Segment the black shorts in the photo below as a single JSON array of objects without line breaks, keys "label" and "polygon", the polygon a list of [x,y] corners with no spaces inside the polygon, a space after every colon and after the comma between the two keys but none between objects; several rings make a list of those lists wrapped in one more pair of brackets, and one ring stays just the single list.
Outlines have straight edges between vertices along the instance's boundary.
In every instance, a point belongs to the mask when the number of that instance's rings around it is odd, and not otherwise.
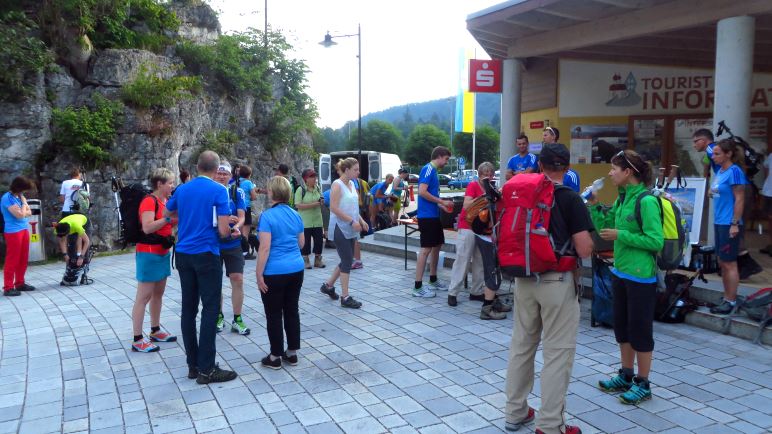
[{"label": "black shorts", "polygon": [[445,244],[444,233],[440,219],[438,218],[418,218],[418,226],[420,233],[420,245],[422,248],[437,247]]},{"label": "black shorts", "polygon": [[620,343],[629,343],[634,350],[640,352],[650,352],[654,349],[653,328],[654,315],[656,300],[656,283],[641,283],[613,276],[612,283],[614,310],[614,330],[616,341]]},{"label": "black shorts", "polygon": [[244,225],[247,225],[251,226],[252,224],[252,215],[251,206],[249,207],[247,207],[245,211],[245,218]]}]

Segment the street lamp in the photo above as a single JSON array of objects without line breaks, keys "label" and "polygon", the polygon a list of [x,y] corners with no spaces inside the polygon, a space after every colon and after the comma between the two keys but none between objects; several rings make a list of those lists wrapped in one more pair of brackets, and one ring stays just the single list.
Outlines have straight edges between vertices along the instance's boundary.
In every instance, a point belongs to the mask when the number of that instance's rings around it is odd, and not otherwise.
[{"label": "street lamp", "polygon": [[358,139],[358,159],[361,159],[362,147],[362,133],[361,135],[362,127],[361,125],[362,119],[361,103],[362,99],[362,76],[361,45],[361,25],[358,23],[358,29],[356,34],[340,35],[336,35],[334,36],[327,32],[323,40],[319,44],[325,47],[329,47],[333,45],[337,45],[337,43],[333,41],[333,38],[351,37],[356,36],[358,41],[358,52],[357,56],[358,60]]}]

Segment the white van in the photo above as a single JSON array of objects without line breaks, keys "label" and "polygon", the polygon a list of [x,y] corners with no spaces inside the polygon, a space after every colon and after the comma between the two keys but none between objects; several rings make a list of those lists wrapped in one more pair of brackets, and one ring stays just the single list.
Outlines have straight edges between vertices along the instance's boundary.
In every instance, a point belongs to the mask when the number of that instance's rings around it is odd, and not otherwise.
[{"label": "white van", "polygon": [[395,154],[370,151],[361,151],[361,156],[358,151],[355,150],[351,151],[343,151],[333,152],[329,154],[320,154],[319,167],[319,180],[323,192],[331,188],[332,182],[339,177],[334,167],[339,160],[351,157],[358,158],[360,165],[360,177],[368,182],[371,186],[378,182],[383,181],[388,173],[397,176],[398,170],[402,167],[400,157]]}]

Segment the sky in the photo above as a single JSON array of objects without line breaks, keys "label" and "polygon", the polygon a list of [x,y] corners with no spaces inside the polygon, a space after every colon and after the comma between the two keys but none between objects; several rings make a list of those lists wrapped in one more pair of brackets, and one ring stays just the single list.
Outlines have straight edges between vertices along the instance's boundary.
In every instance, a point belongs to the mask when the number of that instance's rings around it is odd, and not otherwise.
[{"label": "sky", "polygon": [[[316,102],[319,114],[317,126],[339,128],[347,122],[358,118],[357,37],[334,38],[338,45],[326,48],[319,44],[327,31],[334,35],[357,34],[357,23],[361,24],[362,46],[362,115],[394,106],[454,96],[458,89],[459,49],[476,49],[477,58],[489,58],[466,29],[466,19],[469,14],[497,4],[503,0],[393,0],[389,2],[366,0],[268,0],[268,22],[271,29],[281,31],[296,49],[289,56],[304,60],[309,68],[307,76],[307,92]],[[265,19],[264,0],[206,0],[218,12],[223,32],[244,31],[251,26],[263,30]]]}]

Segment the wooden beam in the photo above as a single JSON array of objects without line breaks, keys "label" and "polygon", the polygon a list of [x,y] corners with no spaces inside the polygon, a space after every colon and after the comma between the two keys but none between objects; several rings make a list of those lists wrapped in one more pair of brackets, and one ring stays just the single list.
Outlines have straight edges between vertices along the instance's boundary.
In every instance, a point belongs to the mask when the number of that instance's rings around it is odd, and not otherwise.
[{"label": "wooden beam", "polygon": [[[469,29],[482,27],[493,22],[504,20],[514,15],[518,15],[538,8],[545,7],[564,0],[532,0],[517,2],[513,1],[511,5],[501,4],[470,15],[467,19],[467,28]],[[484,13],[489,10],[491,12]]]},{"label": "wooden beam", "polygon": [[695,8],[695,2],[688,0],[676,0],[646,9],[636,10],[623,14],[553,30],[554,31],[513,40],[508,51],[508,57],[519,58],[542,56],[557,52],[600,44],[609,43],[632,38],[714,23],[724,18],[741,15],[772,13],[772,0],[748,0],[739,2],[735,0],[704,0],[699,3],[699,8]]},{"label": "wooden beam", "polygon": [[508,18],[503,21],[517,26],[540,31],[546,32],[554,29],[556,27],[545,24],[539,24],[529,20]]},{"label": "wooden beam", "polygon": [[558,17],[575,21],[580,21],[582,22],[591,21],[593,18],[581,15],[576,13],[572,13],[560,11],[554,9],[546,8],[539,8],[534,11],[541,13]]}]

